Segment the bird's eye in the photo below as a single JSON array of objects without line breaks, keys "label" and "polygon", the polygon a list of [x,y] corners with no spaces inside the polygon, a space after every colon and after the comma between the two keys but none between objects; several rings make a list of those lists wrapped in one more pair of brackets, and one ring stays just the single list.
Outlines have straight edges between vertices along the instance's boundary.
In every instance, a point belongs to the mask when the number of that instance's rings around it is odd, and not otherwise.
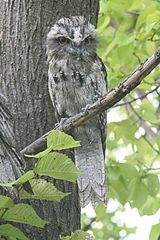
[{"label": "bird's eye", "polygon": [[87,37],[84,39],[85,43],[90,44],[93,40],[93,38],[89,37]]},{"label": "bird's eye", "polygon": [[59,36],[58,41],[61,45],[65,45],[65,44],[69,43],[69,39],[65,37],[60,37]]}]

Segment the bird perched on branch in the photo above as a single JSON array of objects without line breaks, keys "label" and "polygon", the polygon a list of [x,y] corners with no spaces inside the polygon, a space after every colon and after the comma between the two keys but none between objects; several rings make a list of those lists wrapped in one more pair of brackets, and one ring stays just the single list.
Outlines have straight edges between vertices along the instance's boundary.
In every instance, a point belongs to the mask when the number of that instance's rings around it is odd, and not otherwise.
[{"label": "bird perched on branch", "polygon": [[[81,111],[86,106],[96,101],[96,100],[107,93],[107,77],[104,65],[96,53],[97,40],[96,37],[96,28],[87,20],[81,16],[75,16],[68,18],[62,18],[55,23],[48,34],[47,39],[47,52],[49,67],[48,73],[49,79],[49,91],[58,123],[63,118],[67,118],[73,116]],[[86,124],[75,129],[71,132],[74,138],[81,141],[81,147],[75,149],[75,156],[76,166],[85,174],[78,178],[78,183],[81,206],[84,207],[91,201],[94,209],[99,201],[105,203],[106,197],[105,170],[105,157],[106,113],[103,113],[94,118]]]}]

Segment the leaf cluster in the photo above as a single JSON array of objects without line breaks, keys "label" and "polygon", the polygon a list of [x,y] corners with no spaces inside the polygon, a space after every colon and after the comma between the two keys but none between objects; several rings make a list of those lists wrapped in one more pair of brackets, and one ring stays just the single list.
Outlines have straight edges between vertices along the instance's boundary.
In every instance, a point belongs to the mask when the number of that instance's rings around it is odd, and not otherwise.
[{"label": "leaf cluster", "polygon": [[[125,239],[126,235],[132,234],[135,230],[127,227],[127,222],[119,226],[119,222],[113,222],[114,217],[118,211],[124,211],[126,204],[129,204],[131,208],[137,208],[140,216],[149,215],[154,215],[158,210],[160,206],[160,184],[159,179],[160,167],[159,163],[160,159],[160,80],[160,70],[158,68],[145,78],[141,85],[124,98],[123,100],[109,110],[108,115],[108,126],[107,124],[108,133],[106,157],[106,165],[107,183],[109,190],[108,201],[114,200],[119,207],[114,211],[110,212],[109,203],[106,210],[102,207],[102,212],[98,207],[96,218],[93,222],[87,216],[83,216],[82,222],[85,229],[88,224],[97,239]],[[143,1],[133,0],[126,1],[122,0],[101,0],[98,25],[98,35],[99,41],[98,52],[108,69],[109,89],[114,87],[123,80],[142,62],[156,50],[160,43],[160,1],[141,0]],[[152,228],[150,235],[150,240],[156,239],[160,236],[159,223]],[[120,234],[124,230],[127,234]]]},{"label": "leaf cluster", "polygon": [[[54,185],[54,184],[40,177],[45,176],[68,181],[75,183],[77,179],[81,174],[74,164],[72,160],[66,155],[62,153],[55,151],[60,150],[64,150],[80,146],[80,142],[75,140],[70,136],[57,130],[53,130],[48,136],[47,141],[47,149],[44,151],[32,156],[27,157],[33,157],[38,159],[38,160],[33,170],[30,170],[23,175],[15,181],[10,183],[1,183],[0,186],[7,187],[14,187],[19,189],[19,195],[20,199],[37,199],[51,201],[59,201],[70,194],[69,192],[64,193],[58,190]],[[0,235],[1,239],[5,238],[14,240],[19,239],[25,240],[28,239],[19,229],[12,225],[5,222],[14,222],[21,223],[43,228],[48,221],[43,220],[39,217],[31,206],[27,204],[21,203],[15,204],[11,198],[1,195],[0,196]],[[74,239],[79,239],[77,238],[71,238]]]}]

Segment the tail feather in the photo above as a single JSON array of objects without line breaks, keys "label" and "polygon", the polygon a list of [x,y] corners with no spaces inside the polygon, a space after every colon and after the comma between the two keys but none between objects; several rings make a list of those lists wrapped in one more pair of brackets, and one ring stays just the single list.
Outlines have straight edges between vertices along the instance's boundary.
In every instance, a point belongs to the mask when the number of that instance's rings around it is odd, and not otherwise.
[{"label": "tail feather", "polygon": [[97,206],[99,202],[101,202],[105,204],[106,198],[106,188],[104,185],[104,190],[102,195],[97,195],[99,194],[95,193],[93,188],[90,187],[86,188],[84,191],[80,191],[79,189],[80,202],[82,207],[84,207],[88,205],[90,201],[92,204],[93,208],[97,208],[95,207]]},{"label": "tail feather", "polygon": [[96,208],[99,202],[102,202],[104,205],[106,201],[106,195],[100,198],[94,193],[93,194],[91,200],[92,205],[94,209]]},{"label": "tail feather", "polygon": [[79,193],[81,207],[84,207],[88,205],[91,200],[93,192],[91,189],[91,187],[87,188],[89,189],[85,189],[85,190],[81,192],[80,190]]},{"label": "tail feather", "polygon": [[91,201],[92,204],[94,208],[97,206],[98,202],[102,202],[105,203],[106,197],[105,171],[104,155],[103,152],[101,136],[100,130],[96,125],[92,123],[78,128],[76,132],[77,138],[80,138],[81,142],[81,147],[75,149],[75,159],[77,167],[80,169],[83,175],[79,177],[78,181],[80,201],[81,202],[81,206],[84,207]]}]

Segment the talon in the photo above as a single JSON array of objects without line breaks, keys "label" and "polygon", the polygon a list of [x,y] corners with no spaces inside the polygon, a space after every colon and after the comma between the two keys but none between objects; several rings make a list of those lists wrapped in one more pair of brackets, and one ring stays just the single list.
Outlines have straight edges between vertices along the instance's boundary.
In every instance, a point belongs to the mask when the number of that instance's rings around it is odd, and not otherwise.
[{"label": "talon", "polygon": [[86,107],[82,108],[82,111],[85,113],[87,113],[91,106],[90,104],[87,104]]},{"label": "talon", "polygon": [[67,120],[67,118],[61,118],[60,122],[55,124],[55,129],[63,130],[63,126]]}]

